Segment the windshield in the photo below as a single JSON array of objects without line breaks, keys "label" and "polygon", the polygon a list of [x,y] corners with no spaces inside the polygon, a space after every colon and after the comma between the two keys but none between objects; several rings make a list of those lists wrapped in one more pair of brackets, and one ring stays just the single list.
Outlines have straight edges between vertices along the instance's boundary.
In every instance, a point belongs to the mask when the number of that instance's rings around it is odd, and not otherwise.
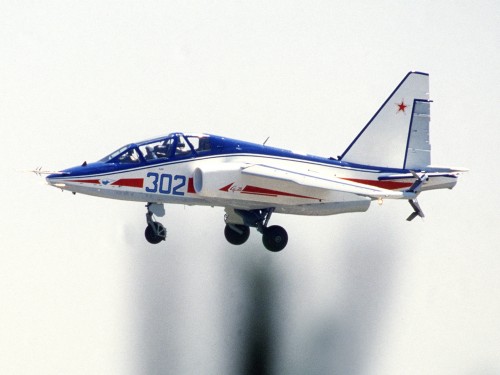
[{"label": "windshield", "polygon": [[170,157],[173,150],[174,138],[170,137],[162,140],[156,140],[148,143],[144,143],[139,146],[139,148],[143,156],[146,161],[152,161],[165,159]]},{"label": "windshield", "polygon": [[119,155],[124,152],[128,149],[130,145],[125,145],[127,146],[124,146],[110,154],[99,160],[99,162],[103,162],[105,163],[110,161],[115,158]]}]

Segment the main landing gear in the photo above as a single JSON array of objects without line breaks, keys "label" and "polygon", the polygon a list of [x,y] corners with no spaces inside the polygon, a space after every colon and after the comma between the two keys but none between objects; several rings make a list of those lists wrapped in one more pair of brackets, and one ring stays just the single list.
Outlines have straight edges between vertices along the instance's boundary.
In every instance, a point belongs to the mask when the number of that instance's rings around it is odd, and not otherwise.
[{"label": "main landing gear", "polygon": [[271,209],[257,210],[252,210],[248,211],[235,209],[234,212],[239,217],[239,221],[243,220],[243,224],[232,224],[229,211],[225,218],[226,224],[224,232],[226,238],[229,243],[236,245],[240,245],[244,243],[248,240],[250,233],[249,227],[256,227],[259,232],[262,233],[262,241],[264,245],[269,251],[276,252],[283,250],[286,246],[288,241],[288,236],[286,230],[280,226],[275,225],[271,226],[267,226],[274,209],[270,208]]},{"label": "main landing gear", "polygon": [[147,241],[152,244],[157,244],[165,240],[167,234],[167,230],[161,223],[154,220],[153,215],[159,216],[160,217],[164,216],[165,212],[163,205],[154,203],[148,203],[146,206],[147,210],[146,219],[148,225],[145,230],[145,236]]},{"label": "main landing gear", "polygon": [[[240,245],[244,243],[248,240],[250,233],[250,227],[255,227],[262,235],[262,241],[264,245],[269,251],[276,252],[283,250],[286,246],[288,241],[288,236],[286,230],[278,225],[268,226],[269,221],[271,216],[274,211],[274,207],[269,209],[251,210],[226,209],[227,214],[225,218],[226,224],[224,232],[226,240],[233,245]],[[166,239],[167,231],[165,227],[159,222],[154,219],[154,216],[161,217],[165,216],[165,210],[163,204],[153,203],[146,204],[147,211],[146,216],[147,226],[145,230],[145,236],[147,241],[152,244],[157,244]]]}]

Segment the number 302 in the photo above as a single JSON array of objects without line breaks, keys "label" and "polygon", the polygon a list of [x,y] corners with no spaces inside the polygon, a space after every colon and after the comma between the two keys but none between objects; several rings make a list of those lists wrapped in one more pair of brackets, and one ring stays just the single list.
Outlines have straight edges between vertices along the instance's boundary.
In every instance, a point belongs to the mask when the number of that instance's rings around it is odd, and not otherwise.
[{"label": "number 302", "polygon": [[179,189],[183,188],[186,184],[186,177],[181,175],[177,175],[173,176],[170,174],[160,174],[152,172],[148,172],[147,177],[150,178],[150,186],[146,186],[145,191],[152,193],[170,194],[174,195],[183,196],[185,193]]}]

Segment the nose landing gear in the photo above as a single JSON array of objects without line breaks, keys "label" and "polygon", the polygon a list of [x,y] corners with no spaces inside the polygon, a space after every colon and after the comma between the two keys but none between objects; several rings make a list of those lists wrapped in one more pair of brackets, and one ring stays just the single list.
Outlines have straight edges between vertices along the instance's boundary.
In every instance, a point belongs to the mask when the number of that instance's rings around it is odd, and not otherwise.
[{"label": "nose landing gear", "polygon": [[159,216],[160,217],[164,216],[165,212],[163,205],[154,203],[149,203],[146,205],[147,211],[146,216],[147,226],[145,230],[145,236],[147,241],[152,244],[157,244],[165,240],[167,234],[167,230],[161,223],[154,220],[153,215]]}]

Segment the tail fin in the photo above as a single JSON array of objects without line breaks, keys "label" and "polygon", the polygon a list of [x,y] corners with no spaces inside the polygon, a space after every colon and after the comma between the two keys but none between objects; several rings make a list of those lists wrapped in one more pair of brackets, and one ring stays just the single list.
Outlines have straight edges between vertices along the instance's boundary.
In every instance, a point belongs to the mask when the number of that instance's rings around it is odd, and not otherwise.
[{"label": "tail fin", "polygon": [[410,72],[405,77],[341,156],[340,160],[353,163],[382,167],[409,169],[425,169],[430,163],[429,123],[430,119],[429,74],[418,72]]}]

